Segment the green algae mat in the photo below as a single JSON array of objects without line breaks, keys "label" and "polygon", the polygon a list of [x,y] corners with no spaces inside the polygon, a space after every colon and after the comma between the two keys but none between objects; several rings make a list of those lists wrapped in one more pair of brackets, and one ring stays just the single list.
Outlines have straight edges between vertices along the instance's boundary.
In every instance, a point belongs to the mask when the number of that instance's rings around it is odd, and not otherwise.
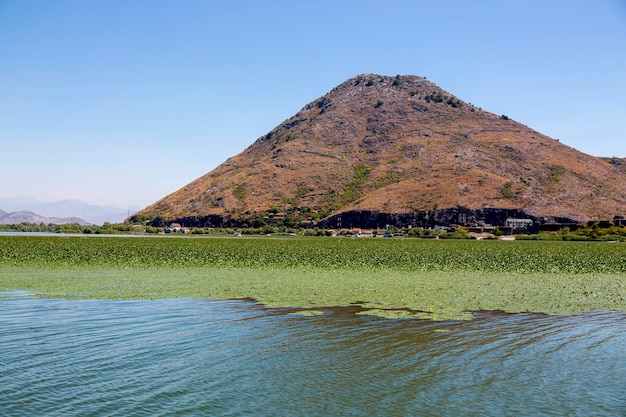
[{"label": "green algae mat", "polygon": [[483,310],[500,310],[508,312],[537,312],[551,314],[576,314],[592,311],[626,311],[626,244],[598,242],[458,241],[448,240],[312,238],[291,237],[279,238],[252,238],[0,236],[0,291],[24,290],[41,297],[129,299],[186,298],[248,298],[273,307],[299,308],[312,314],[322,307],[358,306],[364,309],[360,313],[388,317],[413,317],[439,320],[471,318],[473,312]]}]

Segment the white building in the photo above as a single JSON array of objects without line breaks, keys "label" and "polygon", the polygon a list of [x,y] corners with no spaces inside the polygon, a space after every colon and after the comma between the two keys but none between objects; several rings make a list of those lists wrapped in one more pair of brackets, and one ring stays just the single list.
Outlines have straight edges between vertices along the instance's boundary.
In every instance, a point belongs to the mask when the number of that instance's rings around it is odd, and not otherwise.
[{"label": "white building", "polygon": [[530,219],[521,219],[509,218],[505,220],[505,225],[506,227],[510,227],[513,229],[526,229],[531,227],[535,223]]}]

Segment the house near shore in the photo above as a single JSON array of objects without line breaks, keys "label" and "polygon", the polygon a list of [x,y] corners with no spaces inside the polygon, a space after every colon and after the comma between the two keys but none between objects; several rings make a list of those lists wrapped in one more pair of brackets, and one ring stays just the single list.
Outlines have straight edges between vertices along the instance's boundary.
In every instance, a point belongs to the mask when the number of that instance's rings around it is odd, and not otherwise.
[{"label": "house near shore", "polygon": [[336,234],[340,236],[351,236],[356,238],[357,237],[372,237],[374,236],[374,232],[372,230],[368,229],[364,229],[357,227],[353,227],[355,228],[342,228],[337,231]]},{"label": "house near shore", "polygon": [[528,219],[506,218],[504,226],[513,230],[518,230],[523,229],[521,230],[529,229],[533,226],[534,222],[530,219]]},{"label": "house near shore", "polygon": [[184,233],[188,233],[190,230],[186,227],[181,226],[179,223],[172,223],[165,229],[165,233],[171,233],[175,232]]}]

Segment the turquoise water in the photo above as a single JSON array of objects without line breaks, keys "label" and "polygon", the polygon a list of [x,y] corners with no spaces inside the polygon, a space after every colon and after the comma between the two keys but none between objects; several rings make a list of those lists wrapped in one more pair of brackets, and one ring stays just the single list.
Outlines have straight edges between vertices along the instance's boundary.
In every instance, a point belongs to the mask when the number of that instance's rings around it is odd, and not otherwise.
[{"label": "turquoise water", "polygon": [[289,310],[269,309],[248,301],[221,301],[181,299],[153,301],[90,301],[33,299],[25,293],[13,293],[0,301],[0,416],[440,416],[626,416],[626,313],[595,313],[572,317],[554,317],[530,314],[479,313],[474,320],[461,322],[434,322],[414,320],[391,320],[355,315],[356,309],[342,308],[324,310],[325,315],[308,317],[290,314]]}]

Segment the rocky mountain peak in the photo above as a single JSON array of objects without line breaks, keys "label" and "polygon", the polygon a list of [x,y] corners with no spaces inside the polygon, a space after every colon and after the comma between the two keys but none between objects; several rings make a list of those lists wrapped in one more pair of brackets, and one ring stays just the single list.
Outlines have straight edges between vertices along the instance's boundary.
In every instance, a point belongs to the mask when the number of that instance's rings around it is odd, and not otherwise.
[{"label": "rocky mountain peak", "polygon": [[584,154],[502,115],[492,114],[463,101],[422,77],[363,74],[349,79],[305,106],[293,116],[256,140],[251,146],[210,172],[137,214],[132,221],[148,221],[170,219],[207,224],[217,222],[250,223],[277,213],[291,216],[298,221],[309,220],[332,224],[334,219],[350,218],[350,213],[404,214],[418,218],[444,210],[476,212],[487,209],[517,210],[516,214],[545,220],[558,218],[581,222],[594,218],[611,218],[626,211],[626,174],[622,166],[614,161]]}]

